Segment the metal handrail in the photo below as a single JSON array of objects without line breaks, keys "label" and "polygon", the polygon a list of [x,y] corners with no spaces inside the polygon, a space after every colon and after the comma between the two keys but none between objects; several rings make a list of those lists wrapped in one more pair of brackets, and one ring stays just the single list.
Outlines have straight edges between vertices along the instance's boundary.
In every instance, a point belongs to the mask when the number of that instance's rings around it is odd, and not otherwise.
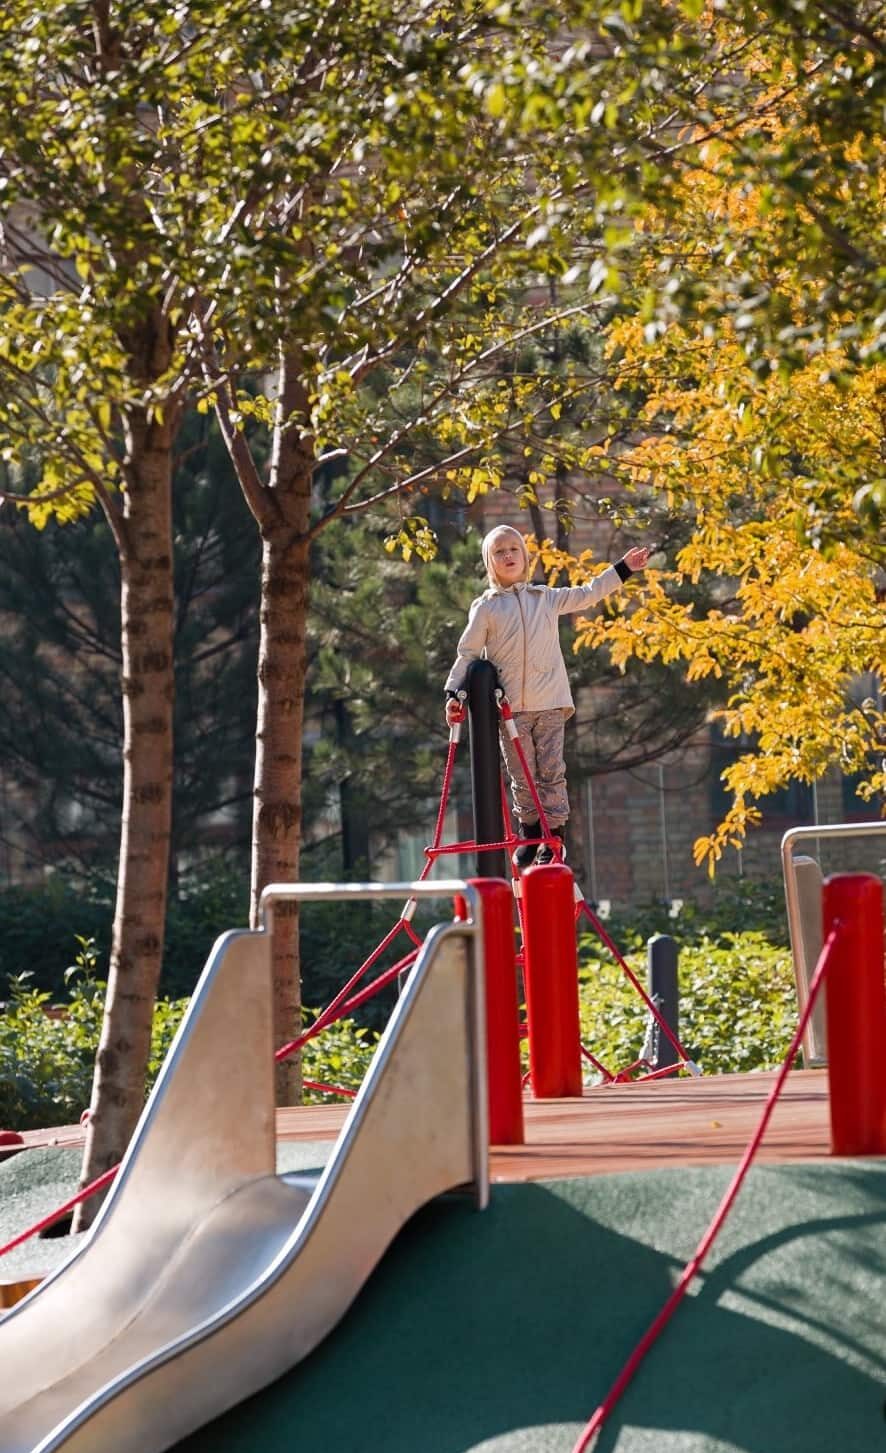
[{"label": "metal handrail", "polygon": [[472,909],[478,897],[468,882],[458,879],[444,879],[435,881],[339,883],[326,882],[308,883],[281,882],[268,884],[261,893],[260,904],[263,924],[275,900],[313,901],[355,901],[404,897],[408,899],[464,896]]},{"label": "metal handrail", "polygon": [[[886,834],[886,818],[869,822],[824,824],[790,828],[784,835],[781,844],[781,852],[786,908],[795,979],[800,1010],[804,1008],[808,994],[802,925],[794,848],[797,843],[804,843],[810,839],[859,837]],[[813,1027],[810,1021],[803,1039],[804,1062],[808,1065],[817,1059]]]},{"label": "metal handrail", "polygon": [[472,1078],[474,1102],[478,1109],[473,1122],[473,1153],[479,1205],[484,1205],[488,1196],[488,1111],[486,1081],[486,1023],[485,989],[480,968],[485,962],[485,947],[482,904],[479,893],[470,883],[460,879],[440,879],[435,881],[338,883],[326,882],[309,883],[283,882],[267,884],[260,897],[260,920],[262,931],[273,932],[273,904],[278,901],[315,902],[349,901],[353,902],[406,897],[402,918],[410,919],[418,900],[445,897],[463,899],[468,915],[463,928],[471,932],[474,943],[474,971],[472,985],[472,1051],[469,1068]]},{"label": "metal handrail", "polygon": [[789,828],[782,838],[781,851],[788,921],[791,934],[799,931],[796,877],[793,868],[793,849],[796,842],[811,838],[860,836],[886,834],[886,818],[872,822],[827,824]]}]

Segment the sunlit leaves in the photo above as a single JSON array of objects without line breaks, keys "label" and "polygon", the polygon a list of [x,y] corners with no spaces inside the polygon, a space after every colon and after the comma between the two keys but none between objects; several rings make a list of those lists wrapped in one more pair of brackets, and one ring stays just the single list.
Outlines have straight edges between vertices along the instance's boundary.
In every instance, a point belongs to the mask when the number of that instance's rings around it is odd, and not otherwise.
[{"label": "sunlit leaves", "polygon": [[414,554],[420,559],[426,561],[432,559],[436,553],[437,544],[436,535],[423,518],[415,516],[406,516],[400,519],[398,529],[385,537],[384,547],[390,554],[398,550],[405,561],[409,561]]},{"label": "sunlit leaves", "polygon": [[[760,817],[759,801],[793,780],[815,781],[830,767],[860,778],[863,794],[874,803],[886,786],[882,752],[886,729],[882,698],[870,684],[883,669],[886,620],[882,595],[882,541],[861,526],[852,502],[859,482],[880,469],[886,372],[879,366],[847,374],[841,353],[812,350],[804,367],[760,377],[748,364],[728,320],[718,332],[690,323],[650,337],[638,319],[615,325],[610,336],[624,388],[644,394],[636,438],[620,452],[620,465],[638,489],[664,492],[670,508],[692,511],[695,528],[668,575],[650,575],[635,600],[619,597],[609,614],[595,616],[582,628],[581,645],[606,647],[622,668],[635,659],[683,662],[688,680],[721,679],[728,689],[726,703],[713,714],[725,735],[743,747],[723,777],[733,801],[721,825],[696,843],[696,858],[713,868],[727,846],[736,846]],[[717,602],[702,613],[671,597],[672,591],[702,582]]]}]

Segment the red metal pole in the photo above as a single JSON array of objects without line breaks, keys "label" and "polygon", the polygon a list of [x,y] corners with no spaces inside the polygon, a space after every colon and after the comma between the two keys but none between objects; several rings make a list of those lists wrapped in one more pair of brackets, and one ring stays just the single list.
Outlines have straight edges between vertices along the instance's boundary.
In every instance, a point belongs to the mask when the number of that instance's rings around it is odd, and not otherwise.
[{"label": "red metal pole", "polygon": [[823,886],[824,937],[837,925],[837,932],[826,977],[828,1063],[832,1153],[839,1155],[886,1155],[886,975],[884,969],[883,887],[879,879],[870,874],[845,874],[828,877]]},{"label": "red metal pole", "polygon": [[521,876],[524,915],[524,971],[528,1021],[530,1080],[535,1098],[581,1097],[582,1084],[574,882],[570,869],[561,863],[530,868]]},{"label": "red metal pole", "polygon": [[[520,1043],[512,888],[504,879],[478,878],[469,881],[481,899],[485,966],[487,1062],[490,1144],[517,1145],[524,1143],[524,1131],[520,1055]],[[456,901],[456,912],[460,916],[463,911],[461,900]]]}]

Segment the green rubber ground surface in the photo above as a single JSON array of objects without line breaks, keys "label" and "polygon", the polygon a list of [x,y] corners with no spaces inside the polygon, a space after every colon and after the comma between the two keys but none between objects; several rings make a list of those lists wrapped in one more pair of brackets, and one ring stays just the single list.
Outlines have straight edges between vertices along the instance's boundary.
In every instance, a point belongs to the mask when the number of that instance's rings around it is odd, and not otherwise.
[{"label": "green rubber ground surface", "polygon": [[[495,1188],[492,1207],[481,1215],[452,1200],[428,1207],[404,1230],[344,1322],[299,1369],[176,1447],[183,1453],[505,1453],[568,1453],[579,1431],[667,1295],[719,1201],[730,1171],[694,1169]],[[753,1171],[703,1277],[649,1357],[596,1448],[600,1453],[875,1453],[886,1448],[886,1163],[838,1163]]]},{"label": "green rubber ground surface", "polygon": [[[0,1245],[4,1245],[25,1229],[36,1223],[75,1194],[83,1153],[72,1149],[41,1148],[22,1152],[0,1162]],[[71,1240],[66,1238],[33,1238],[0,1259],[0,1280],[11,1281],[19,1274],[43,1274],[55,1267],[69,1252]]]},{"label": "green rubber ground surface", "polygon": [[[714,1211],[731,1173],[728,1169],[694,1168],[495,1188],[491,1208],[482,1214],[454,1198],[427,1207],[404,1229],[342,1324],[306,1362],[260,1394],[176,1446],[178,1453],[482,1453],[568,1453],[583,1424],[666,1297]],[[596,1447],[602,1453],[886,1453],[886,1161],[840,1162],[753,1170],[700,1279],[647,1359]],[[67,1157],[76,1176],[77,1153],[45,1150],[0,1165],[0,1196],[5,1230],[11,1182],[36,1175],[43,1157],[43,1194]],[[316,1163],[316,1153],[298,1148],[297,1164]]]},{"label": "green rubber ground surface", "polygon": [[[0,1247],[63,1204],[76,1193],[82,1160],[82,1150],[47,1147],[22,1152],[0,1162]],[[32,1238],[0,1259],[0,1280],[11,1281],[19,1275],[44,1274],[52,1270],[69,1255],[81,1238],[64,1237]],[[282,1142],[278,1145],[277,1172],[311,1169],[324,1165],[333,1147],[333,1142]]]}]

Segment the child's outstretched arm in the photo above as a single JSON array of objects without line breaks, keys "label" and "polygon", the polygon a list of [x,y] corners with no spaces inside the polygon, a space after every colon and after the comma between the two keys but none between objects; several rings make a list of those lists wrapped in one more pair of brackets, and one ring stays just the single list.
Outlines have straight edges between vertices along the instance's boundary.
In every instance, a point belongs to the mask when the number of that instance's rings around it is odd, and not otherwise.
[{"label": "child's outstretched arm", "polygon": [[623,558],[608,567],[585,586],[554,588],[552,594],[558,614],[575,614],[597,604],[615,591],[633,574],[645,568],[657,546],[636,546],[628,550]]}]

